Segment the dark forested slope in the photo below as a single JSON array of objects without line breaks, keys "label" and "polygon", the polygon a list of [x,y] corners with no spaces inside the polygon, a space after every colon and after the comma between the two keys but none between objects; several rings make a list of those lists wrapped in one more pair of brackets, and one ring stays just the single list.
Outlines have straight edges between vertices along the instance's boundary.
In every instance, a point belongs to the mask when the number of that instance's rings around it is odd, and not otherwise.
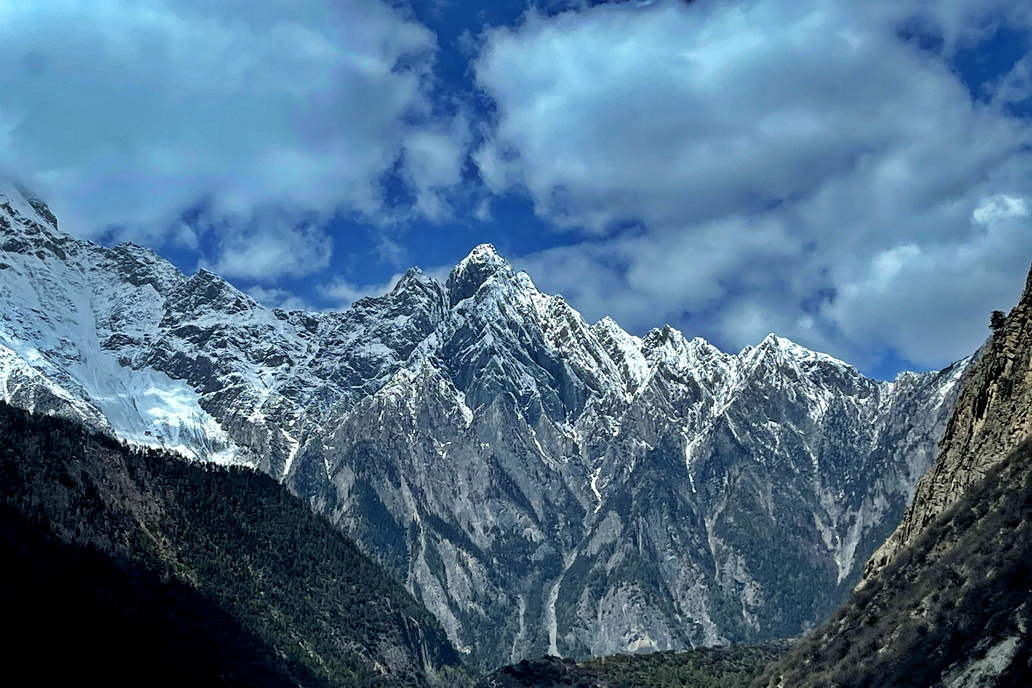
[{"label": "dark forested slope", "polygon": [[9,670],[45,678],[48,683],[95,678],[109,685],[152,684],[270,686],[462,686],[468,679],[436,621],[346,538],[270,478],[257,472],[190,463],[166,453],[133,450],[67,421],[29,414],[0,403],[0,596],[7,632],[5,647]]},{"label": "dark forested slope", "polygon": [[767,664],[784,652],[786,646],[780,643],[758,646],[732,646],[703,648],[681,652],[670,651],[632,655],[616,655],[595,658],[582,662],[550,656],[506,666],[481,679],[475,688],[552,688],[562,686],[583,688],[746,688]]}]

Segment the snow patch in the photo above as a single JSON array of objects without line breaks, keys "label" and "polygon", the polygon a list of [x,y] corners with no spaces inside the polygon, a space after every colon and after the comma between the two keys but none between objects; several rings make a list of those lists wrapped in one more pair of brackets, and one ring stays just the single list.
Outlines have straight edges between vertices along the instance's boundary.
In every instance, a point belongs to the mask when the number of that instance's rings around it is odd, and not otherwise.
[{"label": "snow patch", "polygon": [[598,486],[598,482],[601,475],[602,468],[600,465],[592,474],[590,481],[590,488],[598,502],[593,512],[596,513],[601,509],[602,503],[602,495],[599,490]]}]

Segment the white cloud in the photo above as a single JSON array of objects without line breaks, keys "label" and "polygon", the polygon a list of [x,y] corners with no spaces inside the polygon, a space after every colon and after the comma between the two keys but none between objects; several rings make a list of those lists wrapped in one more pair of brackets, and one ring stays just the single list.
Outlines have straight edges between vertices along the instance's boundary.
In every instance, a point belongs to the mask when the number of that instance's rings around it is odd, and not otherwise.
[{"label": "white cloud", "polygon": [[404,274],[394,274],[387,283],[376,285],[364,285],[354,284],[340,278],[336,278],[327,284],[320,286],[318,290],[321,296],[330,303],[329,310],[343,310],[348,308],[356,301],[362,298],[382,296],[393,289]]},{"label": "white cloud", "polygon": [[256,285],[246,290],[246,293],[260,303],[269,308],[277,308],[285,310],[312,310],[311,306],[291,292],[283,289],[275,288],[266,288]]},{"label": "white cloud", "polygon": [[959,48],[966,47],[993,34],[999,26],[1005,24],[1012,27],[1026,29],[1032,25],[1032,9],[1025,3],[1012,0],[902,0],[895,3],[887,3],[869,10],[873,15],[897,21],[906,19],[910,28],[918,28],[941,37],[943,53],[952,54]]},{"label": "white cloud", "polygon": [[445,208],[439,197],[457,178],[454,171],[464,153],[463,126],[433,114],[429,93],[435,44],[433,33],[378,0],[316,0],[300,4],[283,0],[209,2],[197,0],[51,0],[45,3],[0,1],[0,167],[22,179],[48,199],[68,229],[92,237],[108,224],[128,224],[121,234],[155,238],[165,233],[183,211],[203,201],[213,215],[254,222],[256,208],[275,205],[325,217],[340,209],[375,217],[383,212],[380,182],[400,158],[412,161],[401,171],[419,192],[419,211],[440,216]]},{"label": "white cloud", "polygon": [[973,212],[972,219],[978,224],[990,229],[996,221],[1027,217],[1031,214],[1030,205],[1027,199],[1003,195],[985,199]]},{"label": "white cloud", "polygon": [[461,183],[464,152],[471,138],[465,118],[456,117],[449,128],[436,131],[424,130],[411,133],[405,143],[405,159],[407,174],[416,194],[415,211],[431,220],[440,220],[449,216],[450,209],[447,203],[446,192]]},{"label": "white cloud", "polygon": [[1032,56],[1027,55],[1019,61],[994,86],[993,98],[995,102],[1011,105],[1028,101],[1032,98]]},{"label": "white cloud", "polygon": [[[931,367],[970,353],[985,334],[984,320],[990,309],[1007,307],[1019,293],[1032,251],[1032,232],[1027,215],[998,209],[1022,207],[1032,195],[1032,134],[1027,123],[973,97],[945,60],[950,51],[984,36],[1000,21],[1025,29],[1028,12],[1008,14],[1009,4],[967,1],[842,3],[830,0],[750,0],[746,2],[657,2],[651,6],[607,5],[546,18],[530,12],[520,27],[488,31],[475,67],[478,85],[496,102],[496,119],[489,138],[475,156],[486,184],[496,192],[522,188],[542,217],[588,237],[582,244],[543,252],[523,260],[541,286],[563,292],[590,317],[609,313],[638,330],[667,320],[733,348],[752,343],[771,329],[863,364],[890,352]],[[944,35],[940,53],[922,50],[901,31],[915,26]]]},{"label": "white cloud", "polygon": [[827,314],[839,325],[850,340],[891,347],[914,359],[943,366],[958,354],[945,352],[972,352],[986,338],[989,312],[995,307],[1006,309],[1013,304],[1023,285],[1022,275],[1028,271],[1032,245],[1032,225],[1029,221],[1029,206],[1027,200],[1003,196],[984,200],[971,217],[972,236],[966,240],[939,244],[903,244],[877,253],[867,262],[866,269],[840,284],[838,299],[827,307]]},{"label": "white cloud", "polygon": [[211,234],[216,244],[214,259],[202,259],[199,265],[228,278],[249,278],[264,284],[274,283],[285,277],[301,277],[323,269],[329,264],[333,243],[320,224],[288,210],[267,207],[257,209],[249,219],[218,219],[212,222],[203,218],[198,221],[203,231]]}]

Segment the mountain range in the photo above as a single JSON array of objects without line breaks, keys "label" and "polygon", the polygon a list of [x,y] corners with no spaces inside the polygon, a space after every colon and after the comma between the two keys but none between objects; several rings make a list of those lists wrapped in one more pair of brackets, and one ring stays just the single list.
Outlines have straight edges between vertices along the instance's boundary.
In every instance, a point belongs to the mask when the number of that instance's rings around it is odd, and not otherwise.
[{"label": "mountain range", "polygon": [[197,460],[254,467],[281,482],[347,534],[430,610],[454,647],[483,668],[543,653],[578,656],[669,649],[792,636],[817,625],[849,594],[870,555],[896,528],[921,476],[931,464],[970,358],[936,373],[903,373],[890,383],[866,378],[850,365],[772,335],[734,355],[666,326],[636,338],[608,317],[592,325],[560,297],[543,293],[488,245],[478,246],[441,281],[413,268],[385,296],[360,300],[343,313],[268,310],[208,270],[188,276],[151,251],[131,244],[105,248],[62,232],[45,203],[14,186],[0,188],[0,398],[18,407],[70,418],[138,445],[168,448]]}]

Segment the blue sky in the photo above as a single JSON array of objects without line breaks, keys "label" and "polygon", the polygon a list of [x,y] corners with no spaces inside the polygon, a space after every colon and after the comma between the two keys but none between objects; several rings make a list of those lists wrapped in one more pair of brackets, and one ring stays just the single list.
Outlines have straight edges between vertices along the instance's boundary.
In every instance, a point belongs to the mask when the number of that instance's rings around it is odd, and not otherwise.
[{"label": "blue sky", "polygon": [[903,369],[934,369],[973,351],[987,335],[988,311],[1014,305],[1032,257],[1032,6],[1021,0],[870,0],[581,2],[554,0],[471,3],[454,0],[224,0],[51,0],[44,4],[0,0],[0,173],[17,178],[48,200],[68,231],[106,244],[129,240],[155,249],[188,273],[205,266],[271,306],[342,309],[359,296],[381,293],[410,265],[443,272],[480,242],[491,241],[545,291],[561,293],[591,321],[609,314],[635,334],[668,323],[734,351],[772,331],[840,357],[881,378]]}]

